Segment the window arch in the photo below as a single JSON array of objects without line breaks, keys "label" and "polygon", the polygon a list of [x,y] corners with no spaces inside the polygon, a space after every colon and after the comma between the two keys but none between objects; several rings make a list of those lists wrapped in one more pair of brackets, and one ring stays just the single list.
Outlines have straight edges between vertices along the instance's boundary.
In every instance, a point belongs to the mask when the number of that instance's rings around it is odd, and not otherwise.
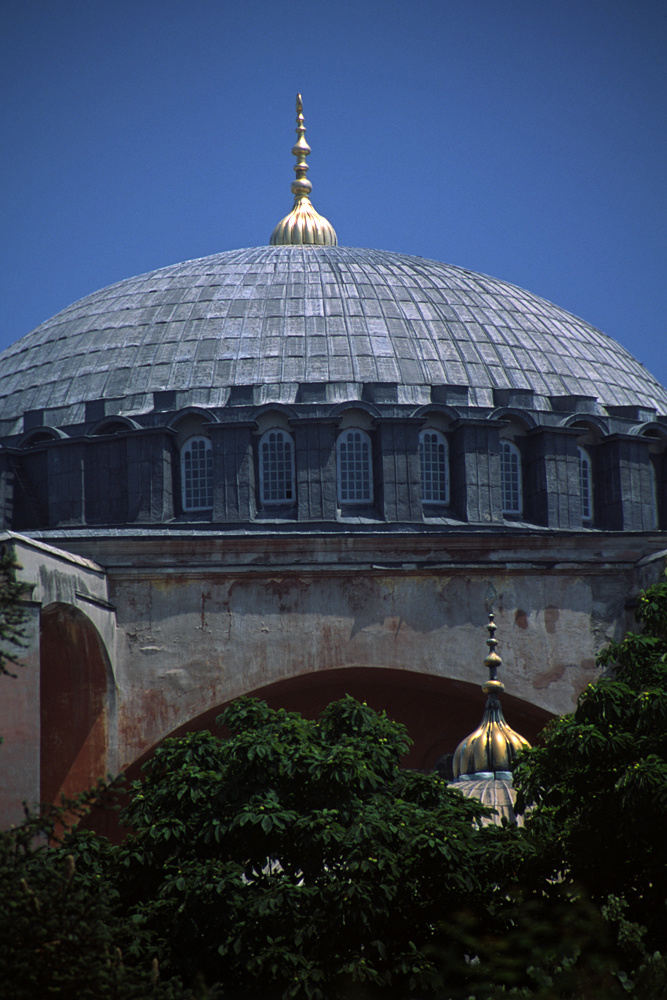
[{"label": "window arch", "polygon": [[592,521],[593,515],[592,472],[592,465],[590,457],[586,450],[578,446],[579,468],[579,483],[582,521]]},{"label": "window arch", "polygon": [[338,437],[337,445],[338,499],[340,505],[370,503],[373,499],[373,488],[371,442],[369,436],[361,429],[351,428],[342,432]]},{"label": "window arch", "polygon": [[502,511],[506,514],[520,514],[522,510],[522,489],[521,456],[518,447],[510,441],[502,440],[500,446],[500,467],[501,477]]},{"label": "window arch", "polygon": [[183,509],[187,511],[206,510],[213,508],[213,465],[212,448],[210,439],[199,436],[190,438],[183,446],[181,450],[181,466],[182,500]]},{"label": "window arch", "polygon": [[124,417],[119,416],[104,419],[97,424],[91,431],[91,435],[97,436],[110,435],[115,435],[129,431],[138,429],[138,424],[134,421]]},{"label": "window arch", "polygon": [[[58,440],[60,436],[49,429],[42,429],[37,431],[33,431],[30,435],[26,436],[21,443],[22,447],[27,448],[35,448],[40,447],[54,440]],[[66,436],[63,433],[62,437]]]},{"label": "window arch", "polygon": [[433,429],[427,429],[420,432],[419,441],[419,451],[421,474],[422,503],[448,504],[450,500],[449,479],[448,445],[447,440],[441,432]]},{"label": "window arch", "polygon": [[296,496],[295,481],[294,446],[291,436],[281,429],[271,429],[260,438],[259,457],[260,500],[261,505],[274,504],[293,504]]}]

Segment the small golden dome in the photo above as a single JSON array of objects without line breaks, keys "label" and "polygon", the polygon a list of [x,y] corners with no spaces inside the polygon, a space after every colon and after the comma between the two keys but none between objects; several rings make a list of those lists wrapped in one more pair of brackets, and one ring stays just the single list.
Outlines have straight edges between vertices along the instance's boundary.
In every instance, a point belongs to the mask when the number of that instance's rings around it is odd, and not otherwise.
[{"label": "small golden dome", "polygon": [[530,746],[524,738],[511,729],[504,718],[499,697],[505,686],[495,678],[501,661],[495,650],[498,641],[493,637],[497,627],[494,622],[494,616],[490,613],[487,644],[490,652],[484,661],[490,672],[490,678],[481,688],[488,695],[485,710],[479,727],[462,741],[455,751],[453,765],[455,781],[497,777],[511,779],[511,765],[521,750]]},{"label": "small golden dome", "polygon": [[306,176],[308,169],[305,158],[312,152],[305,138],[305,128],[301,95],[297,94],[296,104],[297,118],[297,141],[292,150],[293,155],[298,159],[295,168],[296,178],[291,185],[291,190],[295,197],[293,210],[275,227],[270,239],[270,245],[317,245],[336,246],[338,242],[336,232],[329,222],[315,211],[309,197],[312,187]]}]

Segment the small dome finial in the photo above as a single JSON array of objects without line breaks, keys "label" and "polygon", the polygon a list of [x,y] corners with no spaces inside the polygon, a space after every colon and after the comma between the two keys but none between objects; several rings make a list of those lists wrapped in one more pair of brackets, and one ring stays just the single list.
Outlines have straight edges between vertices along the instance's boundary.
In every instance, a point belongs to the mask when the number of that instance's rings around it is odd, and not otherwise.
[{"label": "small dome finial", "polygon": [[305,138],[305,129],[301,94],[297,94],[296,103],[297,119],[297,131],[298,139],[291,151],[297,160],[294,170],[296,174],[296,179],[291,185],[291,190],[295,197],[309,196],[313,185],[305,178],[309,168],[306,162],[306,158],[312,151]]},{"label": "small dome finial", "polygon": [[495,639],[495,633],[497,629],[494,619],[494,614],[490,613],[487,628],[490,637],[485,641],[490,651],[484,661],[489,671],[489,680],[482,686],[482,690],[488,694],[494,692],[499,695],[504,691],[504,685],[497,678],[498,669],[501,665],[502,661],[499,655],[495,651],[499,641]]},{"label": "small dome finial", "polygon": [[529,745],[525,739],[514,731],[505,721],[499,697],[505,687],[497,678],[497,671],[502,662],[495,650],[498,643],[495,637],[496,626],[493,614],[489,614],[489,622],[487,626],[489,637],[486,641],[489,651],[484,663],[489,668],[489,679],[481,687],[488,698],[480,726],[460,743],[455,752],[453,764],[455,781],[464,778],[498,776],[511,778],[510,767],[518,753]]},{"label": "small dome finial", "polygon": [[291,190],[295,197],[293,209],[274,229],[270,241],[270,245],[322,245],[337,246],[337,237],[335,231],[329,222],[315,211],[309,198],[313,186],[306,176],[309,169],[305,158],[312,152],[305,138],[306,129],[304,123],[302,96],[297,93],[296,104],[297,141],[291,150],[297,161],[294,170],[297,178],[291,183]]}]

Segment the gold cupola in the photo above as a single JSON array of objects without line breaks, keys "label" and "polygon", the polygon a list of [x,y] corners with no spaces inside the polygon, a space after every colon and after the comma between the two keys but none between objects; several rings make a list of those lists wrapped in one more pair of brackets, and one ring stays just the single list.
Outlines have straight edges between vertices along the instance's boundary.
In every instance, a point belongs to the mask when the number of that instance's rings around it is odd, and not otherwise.
[{"label": "gold cupola", "polygon": [[295,167],[296,178],[291,185],[291,190],[295,197],[293,210],[275,227],[270,239],[270,245],[314,245],[337,246],[337,235],[330,223],[316,212],[311,203],[309,196],[313,186],[306,177],[309,168],[305,158],[310,154],[311,150],[305,138],[305,131],[302,100],[301,95],[297,94],[296,104],[297,118],[297,142],[291,150],[297,161]]},{"label": "gold cupola", "polygon": [[489,679],[481,688],[488,695],[485,710],[480,726],[462,741],[455,751],[453,763],[454,778],[455,782],[488,779],[499,779],[511,782],[511,767],[520,751],[531,745],[508,725],[503,715],[499,698],[505,686],[497,679],[497,672],[502,661],[495,651],[498,643],[494,636],[497,627],[494,622],[494,615],[490,614],[488,627],[489,637],[487,641],[489,652],[484,662],[489,670]]}]

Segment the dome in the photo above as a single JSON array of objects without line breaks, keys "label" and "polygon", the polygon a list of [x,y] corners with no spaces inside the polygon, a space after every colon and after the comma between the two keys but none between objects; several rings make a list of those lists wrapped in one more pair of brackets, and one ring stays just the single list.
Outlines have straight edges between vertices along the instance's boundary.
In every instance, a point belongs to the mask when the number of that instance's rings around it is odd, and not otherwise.
[{"label": "dome", "polygon": [[464,797],[476,799],[489,809],[494,811],[495,815],[483,818],[481,822],[483,826],[494,825],[502,825],[504,819],[510,824],[524,825],[524,817],[515,813],[516,793],[510,780],[481,778],[462,782],[457,782],[454,786]]},{"label": "dome", "polygon": [[397,253],[330,246],[291,245],[235,250],[167,267],[116,283],[84,298],[43,323],[0,355],[0,433],[20,433],[23,413],[42,409],[45,423],[62,427],[82,421],[86,402],[103,399],[120,401],[116,411],[128,415],[151,411],[154,392],[177,391],[179,405],[224,406],[234,386],[255,386],[255,402],[295,402],[300,385],[328,384],[327,399],[350,398],[356,384],[392,383],[398,386],[398,403],[429,403],[432,385],[467,388],[469,406],[492,407],[495,389],[531,390],[534,409],[549,410],[553,396],[596,397],[601,405],[645,408],[667,415],[667,391],[618,343],[568,312],[510,284],[459,267]]},{"label": "dome", "polygon": [[496,628],[494,614],[490,613],[487,628],[489,635],[487,642],[489,652],[484,662],[489,670],[490,677],[481,688],[488,697],[482,721],[479,727],[459,744],[454,754],[453,767],[455,781],[475,779],[501,779],[511,781],[511,767],[518,754],[529,746],[528,742],[511,728],[505,721],[500,701],[504,686],[497,678],[497,672],[502,662],[495,650],[498,644],[495,635]]},{"label": "dome", "polygon": [[506,779],[511,778],[511,767],[518,754],[529,745],[525,739],[511,729],[504,718],[498,695],[502,690],[502,686],[498,681],[493,685],[488,681],[482,688],[489,695],[484,715],[479,727],[459,744],[454,756],[454,775],[457,780],[478,779],[482,776],[488,778],[499,777]]},{"label": "dome", "polygon": [[493,612],[489,616],[487,647],[489,652],[484,662],[489,670],[490,678],[481,688],[488,697],[482,721],[479,727],[459,744],[453,758],[454,785],[465,797],[476,798],[496,813],[495,817],[487,819],[486,823],[502,823],[503,819],[522,825],[522,818],[515,815],[514,808],[516,794],[513,785],[511,768],[521,751],[530,748],[528,741],[512,729],[505,721],[500,701],[504,686],[497,678],[497,672],[502,662],[495,650],[498,643],[495,637],[496,626]]}]

